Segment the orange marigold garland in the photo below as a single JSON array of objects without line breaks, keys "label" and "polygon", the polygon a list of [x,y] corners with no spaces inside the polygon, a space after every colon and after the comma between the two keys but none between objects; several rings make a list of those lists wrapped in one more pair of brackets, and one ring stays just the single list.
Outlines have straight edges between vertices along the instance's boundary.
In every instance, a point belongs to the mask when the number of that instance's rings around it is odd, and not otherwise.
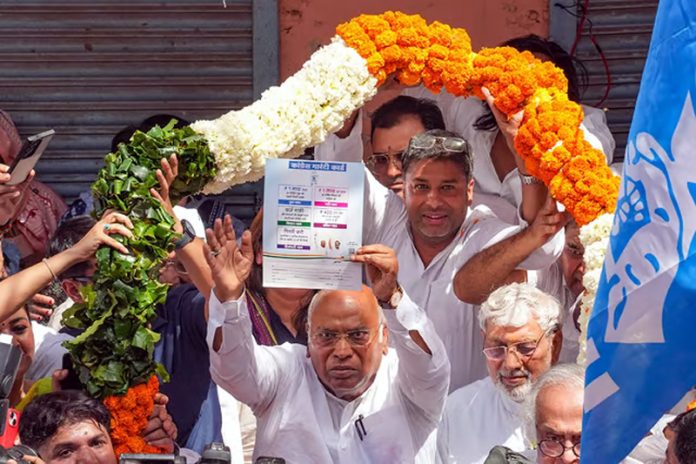
[{"label": "orange marigold garland", "polygon": [[486,87],[495,98],[496,107],[509,117],[523,109],[525,114],[514,144],[531,174],[543,180],[548,186],[551,195],[565,206],[579,225],[587,224],[603,213],[613,212],[618,195],[619,179],[610,172],[602,152],[589,145],[579,127],[583,119],[582,107],[567,98],[567,80],[562,71],[550,62],[542,62],[529,52],[522,52],[510,47],[484,48],[478,54],[472,51],[470,38],[465,30],[436,22],[429,24],[419,15],[408,15],[398,12],[387,12],[381,15],[362,15],[338,26],[337,34],[366,60],[369,72],[382,84],[393,72],[403,85],[415,85],[421,83],[436,94],[442,87],[455,96],[484,98],[480,88]]},{"label": "orange marigold garland", "polygon": [[104,403],[111,415],[111,437],[117,457],[125,453],[164,453],[161,448],[147,444],[142,436],[142,432],[145,428],[154,409],[154,398],[159,389],[159,383],[156,376],[152,376],[148,382],[130,387],[125,395],[119,396],[109,396],[104,399]]}]

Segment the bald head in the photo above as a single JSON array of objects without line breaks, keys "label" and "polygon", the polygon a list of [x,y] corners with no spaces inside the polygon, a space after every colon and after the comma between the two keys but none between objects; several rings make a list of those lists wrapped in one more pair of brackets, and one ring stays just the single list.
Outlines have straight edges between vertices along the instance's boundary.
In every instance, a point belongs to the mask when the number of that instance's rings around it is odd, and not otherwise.
[{"label": "bald head", "polygon": [[342,399],[351,401],[361,395],[371,384],[380,365],[382,356],[387,353],[387,334],[381,310],[373,293],[368,287],[363,286],[360,291],[327,290],[317,293],[310,304],[308,311],[308,332],[309,338],[308,353],[318,377],[327,390]]},{"label": "bald head", "polygon": [[362,285],[361,289],[357,291],[343,290],[323,290],[316,293],[309,304],[307,317],[308,333],[311,332],[313,315],[319,307],[322,312],[324,307],[340,306],[349,309],[355,309],[377,314],[379,323],[384,322],[384,315],[373,292],[369,287]]}]

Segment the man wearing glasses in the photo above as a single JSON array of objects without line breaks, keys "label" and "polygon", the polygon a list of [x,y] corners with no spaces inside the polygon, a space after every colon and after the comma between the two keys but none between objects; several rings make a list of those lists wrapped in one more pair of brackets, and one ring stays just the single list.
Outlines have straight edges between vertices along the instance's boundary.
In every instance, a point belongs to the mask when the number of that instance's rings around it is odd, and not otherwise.
[{"label": "man wearing glasses", "polygon": [[232,230],[218,222],[214,231],[208,231],[207,259],[216,286],[211,293],[208,329],[212,376],[215,382],[252,409],[257,419],[257,429],[254,459],[261,457],[283,458],[287,463],[434,463],[436,456],[435,433],[448,391],[449,365],[443,345],[425,314],[408,297],[397,282],[398,263],[394,251],[382,245],[363,246],[352,259],[364,263],[373,289],[365,287],[358,291],[321,291],[314,296],[308,311],[308,347],[288,343],[276,346],[258,346],[252,335],[243,284],[250,270],[253,258],[249,233],[244,234],[239,249]]},{"label": "man wearing glasses", "polygon": [[502,445],[516,452],[522,452],[528,448],[523,432],[522,407],[532,388],[533,382],[548,370],[557,362],[562,343],[561,327],[562,323],[561,307],[554,298],[527,284],[514,283],[500,288],[492,293],[479,311],[479,322],[483,335],[482,349],[488,369],[488,377],[453,392],[448,399],[444,416],[438,432],[438,449],[441,462],[462,464],[483,463],[494,445]]},{"label": "man wearing glasses", "polygon": [[[370,146],[365,147],[364,162],[377,181],[403,199],[403,178],[401,158],[411,138],[428,130],[437,129],[445,129],[443,115],[436,103],[430,99],[401,95],[381,105],[371,116]],[[315,159],[329,159],[350,162],[363,160],[361,130],[351,130],[349,135],[345,133],[347,140],[343,141],[335,137],[329,137],[328,141],[315,148]],[[362,110],[354,114],[347,126],[350,130],[354,126],[362,128]]]},{"label": "man wearing glasses", "polygon": [[551,369],[538,379],[530,395],[526,415],[530,438],[537,451],[536,456],[538,464],[576,464],[580,462],[584,385],[584,370],[578,364],[559,364]]}]

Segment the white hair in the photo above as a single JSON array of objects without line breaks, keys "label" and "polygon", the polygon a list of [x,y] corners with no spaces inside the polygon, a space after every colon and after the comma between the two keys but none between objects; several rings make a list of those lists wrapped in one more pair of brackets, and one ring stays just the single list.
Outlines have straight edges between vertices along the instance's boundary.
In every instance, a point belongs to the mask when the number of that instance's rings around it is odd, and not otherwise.
[{"label": "white hair", "polygon": [[533,386],[525,402],[523,413],[525,435],[531,442],[536,443],[536,427],[537,399],[541,392],[550,387],[557,386],[564,386],[571,390],[584,391],[585,370],[582,366],[574,363],[556,364],[534,382]]},{"label": "white hair", "polygon": [[523,283],[513,283],[499,288],[490,294],[479,310],[478,316],[481,329],[485,331],[487,322],[500,326],[521,327],[527,324],[534,317],[544,332],[561,326],[563,321],[561,308],[557,299],[529,284]]}]

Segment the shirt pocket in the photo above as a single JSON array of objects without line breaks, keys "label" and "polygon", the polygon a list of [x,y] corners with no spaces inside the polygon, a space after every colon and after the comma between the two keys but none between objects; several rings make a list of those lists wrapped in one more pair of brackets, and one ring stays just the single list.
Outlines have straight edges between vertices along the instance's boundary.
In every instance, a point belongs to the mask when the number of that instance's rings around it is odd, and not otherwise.
[{"label": "shirt pocket", "polygon": [[413,447],[411,432],[405,411],[401,405],[394,405],[373,413],[359,420],[354,420],[353,425],[356,436],[357,446],[361,448],[365,463],[413,463],[415,454]]}]

